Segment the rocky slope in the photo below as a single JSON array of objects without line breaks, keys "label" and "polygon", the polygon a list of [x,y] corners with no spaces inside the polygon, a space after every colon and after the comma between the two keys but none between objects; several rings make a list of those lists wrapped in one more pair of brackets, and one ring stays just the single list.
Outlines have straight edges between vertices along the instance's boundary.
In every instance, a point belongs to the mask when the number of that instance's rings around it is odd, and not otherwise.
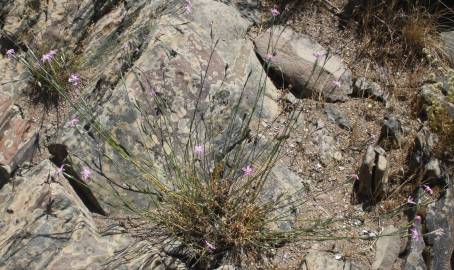
[{"label": "rocky slope", "polygon": [[[56,49],[70,52],[81,62],[83,85],[79,90],[93,106],[92,116],[106,125],[132,154],[140,156],[142,152],[139,129],[141,118],[132,103],[146,99],[148,93],[142,92],[132,67],[138,67],[149,88],[167,97],[174,113],[173,124],[181,137],[187,135],[189,119],[193,109],[188,101],[194,101],[201,82],[200,73],[210,64],[205,87],[214,99],[205,98],[203,106],[211,108],[211,115],[217,115],[218,129],[230,117],[233,101],[239,94],[247,77],[245,110],[252,104],[264,64],[267,60],[273,69],[267,80],[262,124],[267,127],[264,136],[271,136],[285,124],[280,112],[297,105],[304,109],[297,128],[284,149],[285,154],[272,173],[272,184],[266,189],[269,196],[302,189],[309,202],[297,211],[308,217],[337,217],[342,219],[344,232],[351,236],[378,235],[387,224],[385,231],[393,231],[407,221],[407,216],[401,213],[396,217],[378,222],[374,218],[384,206],[383,201],[399,183],[399,177],[415,175],[439,192],[417,229],[423,234],[443,228],[443,237],[432,234],[419,239],[393,237],[381,238],[374,247],[370,242],[333,240],[320,243],[308,241],[278,249],[271,263],[283,269],[451,269],[454,251],[453,176],[448,163],[433,155],[433,135],[404,108],[409,104],[395,99],[378,84],[359,76],[355,77],[341,58],[335,54],[325,62],[322,53],[328,51],[311,37],[286,29],[273,55],[267,55],[266,40],[270,30],[252,36],[259,17],[270,16],[248,1],[193,0],[191,13],[185,1],[138,0],[80,1],[0,0],[0,51],[4,56],[11,47],[21,54],[29,45],[45,50]],[[0,56],[0,239],[0,268],[11,269],[184,269],[189,267],[148,239],[136,238],[115,217],[126,218],[105,186],[108,181],[120,182],[124,175],[135,173],[121,170],[108,160],[100,161],[99,150],[112,151],[93,136],[83,137],[64,124],[75,115],[68,103],[47,111],[29,100],[27,75],[22,64]],[[307,87],[314,64],[319,70],[325,84]],[[87,185],[79,185],[83,167],[89,167],[94,173]],[[78,125],[89,134],[91,119],[82,119]],[[426,103],[433,99],[424,98],[433,90],[422,87],[421,92]],[[62,162],[67,164],[66,177],[57,171]],[[406,204],[406,196],[392,198],[400,204]],[[360,174],[356,184],[349,179],[354,172]],[[139,205],[142,201],[140,195],[130,193]],[[212,46],[218,38],[219,42],[212,56]],[[320,96],[326,96],[330,103],[320,102]],[[233,269],[235,266],[224,266],[219,269]],[[379,210],[368,212],[371,205]],[[279,88],[287,88],[292,92],[284,92]]]}]

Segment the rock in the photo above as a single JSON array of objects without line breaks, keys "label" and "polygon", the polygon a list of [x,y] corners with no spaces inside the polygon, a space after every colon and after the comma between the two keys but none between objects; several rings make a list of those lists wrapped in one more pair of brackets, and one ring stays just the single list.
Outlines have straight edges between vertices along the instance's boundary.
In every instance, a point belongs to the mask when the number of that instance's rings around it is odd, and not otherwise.
[{"label": "rock", "polygon": [[[421,238],[417,239],[411,239],[409,242],[409,253],[402,267],[403,270],[426,270],[427,268],[426,264],[423,257],[423,253],[425,246],[425,244],[421,236]],[[422,235],[422,228],[421,224],[415,224],[414,227],[417,231],[419,235]]]},{"label": "rock", "polygon": [[117,265],[116,269],[137,269],[144,265],[161,265],[159,254],[152,245],[148,244],[146,253],[138,254],[128,263],[126,257],[119,258],[115,255],[121,251],[133,249],[143,244],[125,234],[114,234],[103,236],[98,232],[97,226],[90,212],[64,177],[55,174],[57,168],[49,161],[45,160],[21,176],[14,179],[0,190],[0,240],[0,269],[100,269],[111,263]]},{"label": "rock", "polygon": [[385,148],[400,147],[402,142],[402,136],[403,130],[401,124],[401,123],[395,116],[391,115],[385,117],[383,125],[381,129],[380,138],[379,136],[378,144]]},{"label": "rock", "polygon": [[440,36],[442,41],[444,45],[444,51],[447,55],[451,62],[452,63],[454,63],[454,31],[448,31],[446,32],[442,32]]},{"label": "rock", "polygon": [[[198,90],[202,83],[199,73],[204,72],[211,55],[211,60],[204,86],[203,96],[198,108],[205,111],[204,120],[214,116],[212,130],[220,134],[232,117],[232,111],[246,81],[243,99],[235,122],[239,127],[243,114],[248,111],[256,98],[257,91],[263,86],[265,92],[264,109],[256,111],[257,117],[271,121],[281,112],[277,102],[277,91],[269,79],[260,80],[263,68],[257,58],[251,41],[242,37],[250,22],[241,18],[235,8],[222,3],[206,0],[193,0],[194,13],[181,16],[170,14],[155,20],[151,19],[156,9],[144,2],[132,1],[126,11],[121,4],[118,12],[112,11],[115,20],[103,21],[102,17],[93,28],[97,30],[87,38],[87,61],[102,72],[104,79],[99,81],[97,85],[90,85],[86,91],[92,93],[91,100],[98,109],[90,114],[96,117],[118,140],[121,144],[134,158],[152,160],[158,168],[165,162],[161,153],[143,151],[144,142],[141,127],[142,123],[141,114],[134,104],[140,105],[145,114],[154,117],[158,115],[155,105],[150,106],[150,98],[148,89],[152,89],[166,100],[172,112],[170,118],[176,139],[184,141],[188,138],[190,124],[194,111]],[[77,173],[81,172],[83,166],[87,166],[94,172],[93,179],[88,185],[93,190],[106,212],[118,211],[118,207],[112,207],[119,202],[109,190],[97,184],[101,181],[113,181],[122,187],[125,174],[138,179],[140,174],[115,154],[111,148],[105,145],[95,137],[82,136],[73,129],[67,129],[57,143],[68,146],[69,151],[74,153],[69,160]],[[122,61],[121,45],[131,35],[131,44],[140,44],[139,52],[133,63],[123,63],[124,68],[123,81],[119,82],[118,70],[112,65],[99,65],[99,59],[107,58],[106,62]],[[138,193],[130,193],[131,198],[139,205],[147,208],[148,200]],[[101,173],[98,158],[100,149],[115,158],[103,160]],[[135,28],[147,30],[146,41],[136,33]],[[212,55],[212,45],[219,36],[220,39]],[[129,24],[123,25],[129,15],[135,19]],[[111,36],[116,38],[107,44],[101,41]],[[80,125],[90,129],[89,121],[81,121]],[[147,181],[142,181],[140,188],[148,188]],[[138,79],[146,83],[144,92]],[[222,143],[222,138],[216,138],[216,142]],[[227,28],[222,21],[230,22]],[[101,55],[105,50],[109,52],[106,56]],[[84,161],[78,157],[89,157]],[[116,34],[119,28],[121,35]],[[133,70],[127,68],[133,65]]]},{"label": "rock", "polygon": [[[324,56],[320,56],[320,60],[316,60],[316,53],[327,53],[325,49],[305,35],[293,32],[290,28],[274,27],[269,29],[254,40],[255,48],[257,53],[265,63],[269,61],[270,76],[273,78],[276,85],[281,86],[289,87],[296,97],[303,98],[318,98],[322,97],[329,101],[345,101],[352,92],[352,77],[351,73],[339,57],[332,55],[328,55],[328,59]],[[269,49],[270,37],[272,37],[272,45],[277,47]],[[267,59],[269,54],[273,54],[272,59]],[[333,84],[334,81],[338,81],[340,86]]]},{"label": "rock", "polygon": [[366,205],[374,204],[382,198],[384,194],[384,188],[387,183],[388,179],[388,165],[387,160],[385,156],[385,152],[382,147],[376,146],[369,146],[363,159],[359,174],[359,179],[355,192],[357,196],[358,202],[362,202]]},{"label": "rock", "polygon": [[374,82],[370,82],[364,77],[360,77],[355,81],[353,93],[355,96],[362,97],[370,97],[372,98],[386,103],[389,95],[387,92],[383,91],[380,85]]},{"label": "rock", "polygon": [[351,123],[349,119],[341,112],[336,108],[335,104],[325,104],[324,111],[329,119],[337,124],[342,128],[346,129],[347,130],[351,130]]},{"label": "rock", "polygon": [[313,127],[314,129],[311,141],[314,146],[316,146],[317,152],[317,156],[320,162],[325,165],[329,164],[333,158],[335,159],[339,157],[337,153],[338,153],[338,148],[335,139],[331,136],[330,132],[326,129],[322,121],[317,121]]},{"label": "rock", "polygon": [[0,189],[4,185],[24,161],[31,161],[38,147],[38,136],[36,127],[22,118],[19,110],[13,105],[13,101],[10,97],[0,94],[0,177]]},{"label": "rock", "polygon": [[311,251],[305,256],[303,261],[300,267],[301,270],[359,270],[363,268],[349,261],[338,260],[332,255],[330,253],[317,251]]},{"label": "rock", "polygon": [[413,173],[415,173],[425,166],[429,162],[432,157],[432,151],[434,147],[437,140],[436,135],[432,134],[427,127],[424,127],[418,132],[411,155],[409,165],[409,170]]},{"label": "rock", "polygon": [[443,196],[438,200],[429,205],[425,221],[425,224],[428,232],[434,232],[438,230],[442,234],[438,235],[433,233],[426,236],[427,244],[431,246],[430,259],[430,269],[453,269],[454,265],[453,257],[454,259],[454,189],[452,177],[447,183],[447,189]]},{"label": "rock", "polygon": [[385,228],[382,232],[380,237],[376,243],[376,251],[375,260],[372,266],[372,270],[391,270],[399,254],[400,250],[400,236],[398,230],[392,225]]}]

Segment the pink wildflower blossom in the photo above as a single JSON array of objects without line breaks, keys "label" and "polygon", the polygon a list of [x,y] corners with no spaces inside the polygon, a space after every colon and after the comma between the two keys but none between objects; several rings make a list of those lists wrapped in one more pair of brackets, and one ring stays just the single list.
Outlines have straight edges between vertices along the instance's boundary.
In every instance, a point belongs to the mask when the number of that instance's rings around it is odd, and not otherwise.
[{"label": "pink wildflower blossom", "polygon": [[149,93],[151,97],[155,97],[156,96],[156,92],[155,88],[152,87],[149,92]]},{"label": "pink wildflower blossom", "polygon": [[48,53],[43,55],[41,59],[41,60],[43,63],[49,61],[50,61],[54,58],[57,53],[57,50],[50,50]]},{"label": "pink wildflower blossom", "polygon": [[316,59],[316,60],[320,60],[321,58],[325,56],[325,53],[321,52],[314,52],[313,55]]},{"label": "pink wildflower blossom", "polygon": [[410,204],[416,205],[416,203],[413,197],[411,196],[409,196],[407,200],[407,203]]},{"label": "pink wildflower blossom", "polygon": [[185,8],[186,12],[191,13],[192,11],[193,6],[191,1],[189,0],[185,0],[186,2],[186,4],[184,8]]},{"label": "pink wildflower blossom", "polygon": [[273,17],[276,17],[280,15],[280,12],[277,5],[274,5],[272,9],[271,7],[271,10],[270,10]]},{"label": "pink wildflower blossom", "polygon": [[411,235],[413,240],[419,241],[420,239],[420,235],[418,231],[415,227],[414,227],[410,229]]},{"label": "pink wildflower blossom", "polygon": [[90,169],[86,167],[84,167],[81,173],[82,179],[86,182],[88,182],[89,179],[91,179],[92,173]]},{"label": "pink wildflower blossom", "polygon": [[68,127],[72,128],[76,126],[79,121],[80,120],[76,117],[75,117],[72,119],[67,123]]},{"label": "pink wildflower blossom", "polygon": [[68,82],[72,84],[74,86],[75,86],[79,85],[80,81],[80,76],[77,74],[71,74],[68,80]]},{"label": "pink wildflower blossom", "polygon": [[334,87],[339,88],[341,87],[341,82],[338,80],[334,80],[332,83]]},{"label": "pink wildflower blossom", "polygon": [[433,190],[427,185],[422,185],[421,187],[426,191],[424,192],[430,193],[428,194],[433,195]]},{"label": "pink wildflower blossom", "polygon": [[251,165],[247,165],[247,166],[242,168],[243,174],[245,176],[251,176],[253,174],[254,170],[252,166]]},{"label": "pink wildflower blossom", "polygon": [[266,61],[271,61],[274,56],[273,54],[269,53],[267,53],[264,58]]},{"label": "pink wildflower blossom", "polygon": [[419,224],[421,223],[421,216],[417,215],[415,217],[415,222]]},{"label": "pink wildflower blossom", "polygon": [[204,146],[199,144],[200,145],[196,145],[194,151],[195,153],[200,155],[204,153]]},{"label": "pink wildflower blossom", "polygon": [[9,59],[13,58],[15,54],[16,53],[14,49],[10,49],[6,51],[6,58]]},{"label": "pink wildflower blossom", "polygon": [[358,174],[354,173],[349,176],[355,181],[359,181],[359,177]]},{"label": "pink wildflower blossom", "polygon": [[65,164],[63,164],[56,170],[55,175],[56,176],[57,176],[61,174],[65,171],[64,166],[65,168]]},{"label": "pink wildflower blossom", "polygon": [[211,252],[215,250],[216,248],[214,245],[205,240],[204,241],[204,242],[206,245],[209,251],[211,251]]}]

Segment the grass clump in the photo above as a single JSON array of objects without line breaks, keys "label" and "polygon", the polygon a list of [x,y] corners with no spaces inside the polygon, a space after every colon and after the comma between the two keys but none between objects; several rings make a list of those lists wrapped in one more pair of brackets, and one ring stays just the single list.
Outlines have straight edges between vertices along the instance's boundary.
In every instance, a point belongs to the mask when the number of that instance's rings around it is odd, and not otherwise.
[{"label": "grass clump", "polygon": [[[440,143],[439,148],[444,151],[454,153],[454,142],[452,138],[454,138],[454,71],[450,70],[446,76],[447,80],[446,89],[446,95],[442,99],[435,97],[431,99],[431,103],[426,109],[429,122],[431,129],[435,132],[440,136]],[[440,91],[441,86],[436,84],[433,88]]]},{"label": "grass clump", "polygon": [[439,20],[443,16],[442,3],[438,1],[430,2],[418,0],[414,1],[410,0],[376,0],[372,1],[360,1],[358,6],[353,5],[354,1],[344,9],[344,18],[350,17],[356,22],[355,27],[360,37],[365,41],[366,51],[373,58],[385,62],[395,59],[402,59],[404,65],[412,65],[427,55],[442,57],[441,42],[439,36]]},{"label": "grass clump", "polygon": [[39,50],[34,50],[28,47],[24,53],[18,53],[13,49],[9,49],[6,54],[9,59],[19,61],[26,69],[29,76],[28,80],[30,87],[28,93],[34,103],[41,104],[47,109],[53,106],[57,106],[61,96],[65,96],[70,94],[71,90],[77,88],[81,83],[80,75],[75,72],[78,68],[75,58],[61,50],[56,49],[52,49],[44,53]]}]

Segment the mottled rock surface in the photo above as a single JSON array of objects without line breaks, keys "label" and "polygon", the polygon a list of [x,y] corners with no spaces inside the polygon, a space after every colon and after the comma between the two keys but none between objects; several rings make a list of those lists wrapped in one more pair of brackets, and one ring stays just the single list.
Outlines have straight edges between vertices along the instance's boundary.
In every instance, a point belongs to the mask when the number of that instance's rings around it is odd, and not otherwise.
[{"label": "mottled rock surface", "polygon": [[[37,166],[15,178],[0,190],[0,268],[7,269],[129,269],[147,265],[152,269],[166,269],[156,251],[153,253],[153,246],[148,245],[149,252],[131,256],[132,261],[126,262],[126,257],[119,258],[115,255],[121,251],[137,248],[135,240],[124,234],[101,235],[91,214],[69,183],[61,174],[57,175],[55,166],[49,161],[44,161]],[[112,268],[113,264],[118,266]]]},{"label": "mottled rock surface", "polygon": [[27,121],[22,118],[21,113],[18,108],[14,106],[13,99],[0,93],[0,176],[0,188],[4,185],[11,176],[11,175],[23,162],[32,160],[38,145],[37,143],[38,135],[36,126]]},{"label": "mottled rock surface", "polygon": [[434,233],[427,235],[427,242],[431,247],[431,256],[430,263],[431,269],[453,269],[454,265],[454,191],[453,180],[450,179],[447,184],[447,188],[442,198],[435,202],[429,205],[425,222],[428,232],[434,232],[438,230],[439,233]]}]

